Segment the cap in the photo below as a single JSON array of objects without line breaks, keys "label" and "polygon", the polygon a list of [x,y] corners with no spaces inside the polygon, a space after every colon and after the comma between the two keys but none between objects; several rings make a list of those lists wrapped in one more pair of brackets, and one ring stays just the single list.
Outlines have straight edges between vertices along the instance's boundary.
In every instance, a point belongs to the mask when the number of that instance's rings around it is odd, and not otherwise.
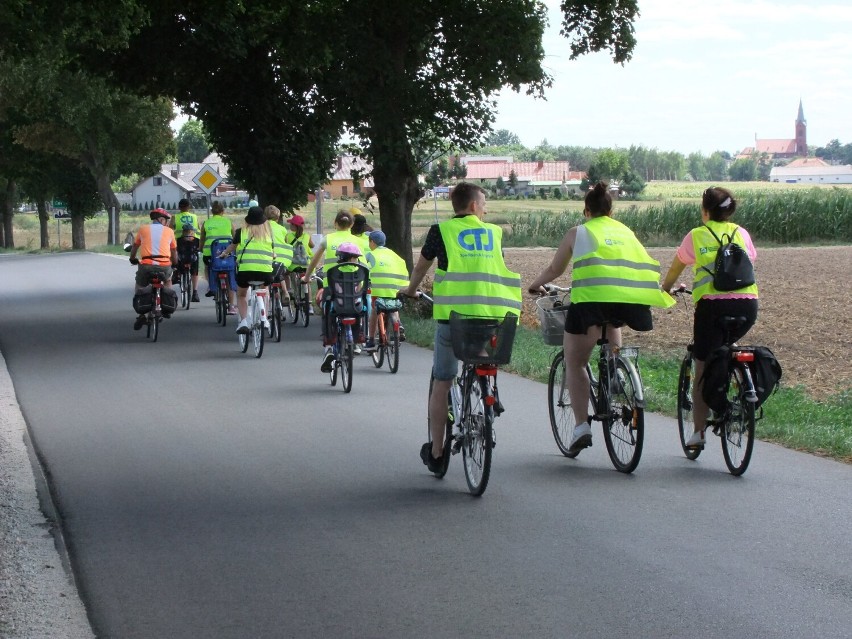
[{"label": "cap", "polygon": [[372,241],[378,246],[384,246],[386,242],[386,237],[385,233],[380,230],[376,230],[371,232],[368,237]]},{"label": "cap", "polygon": [[288,223],[297,226],[303,227],[305,222],[303,217],[299,215],[293,215],[288,221]]},{"label": "cap", "polygon": [[182,226],[182,230],[186,231],[189,230],[195,231],[195,230],[194,226],[190,223],[187,223]]}]

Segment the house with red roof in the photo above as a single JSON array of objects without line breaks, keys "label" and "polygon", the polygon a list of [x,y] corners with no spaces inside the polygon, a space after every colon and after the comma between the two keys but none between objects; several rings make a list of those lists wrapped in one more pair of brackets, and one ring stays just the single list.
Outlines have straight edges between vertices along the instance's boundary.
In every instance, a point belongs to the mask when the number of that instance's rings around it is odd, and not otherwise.
[{"label": "house with red roof", "polygon": [[569,162],[563,161],[514,162],[511,158],[499,158],[468,156],[459,159],[467,168],[466,181],[495,182],[499,177],[507,185],[513,172],[517,180],[516,193],[537,192],[541,187],[550,190],[555,187],[563,187],[567,190],[578,191],[581,180],[587,176],[584,172],[571,171]]}]

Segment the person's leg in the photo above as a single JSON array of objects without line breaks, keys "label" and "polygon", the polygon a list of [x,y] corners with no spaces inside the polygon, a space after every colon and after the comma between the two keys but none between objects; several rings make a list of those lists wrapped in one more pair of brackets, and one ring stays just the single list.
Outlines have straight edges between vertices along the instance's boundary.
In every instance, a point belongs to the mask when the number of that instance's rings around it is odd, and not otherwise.
[{"label": "person's leg", "polygon": [[697,359],[693,359],[695,366],[695,374],[692,387],[693,413],[694,433],[702,433],[706,427],[706,422],[709,412],[709,408],[703,398],[703,374],[705,366],[705,361]]},{"label": "person's leg", "polygon": [[453,378],[458,374],[458,362],[453,352],[449,325],[436,323],[433,357],[433,374],[432,391],[429,398],[429,415],[432,444],[431,454],[434,459],[439,459],[443,453],[443,446],[447,415],[447,395],[450,390]]},{"label": "person's leg", "polygon": [[243,321],[247,316],[247,297],[248,287],[238,286],[237,295],[237,305],[239,316]]},{"label": "person's leg", "polygon": [[378,314],[374,308],[374,312],[370,314],[369,319],[369,323],[368,340],[373,343],[376,337],[378,319]]},{"label": "person's leg", "polygon": [[585,334],[578,334],[564,333],[563,343],[566,378],[566,383],[575,419],[577,425],[589,422],[589,415],[590,381],[586,369],[590,356],[600,334],[600,326],[590,326]]}]

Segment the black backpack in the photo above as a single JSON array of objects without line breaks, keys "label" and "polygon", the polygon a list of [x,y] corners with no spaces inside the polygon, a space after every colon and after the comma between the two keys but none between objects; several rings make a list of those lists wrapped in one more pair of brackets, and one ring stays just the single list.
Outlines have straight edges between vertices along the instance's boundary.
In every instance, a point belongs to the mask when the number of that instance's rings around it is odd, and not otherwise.
[{"label": "black backpack", "polygon": [[738,290],[754,284],[755,280],[753,266],[746,251],[739,245],[733,242],[733,238],[736,234],[738,227],[729,235],[723,233],[721,238],[715,234],[709,226],[704,225],[717,241],[719,245],[716,255],[713,272],[705,266],[700,267],[704,270],[713,275],[713,285],[716,290],[724,292]]}]

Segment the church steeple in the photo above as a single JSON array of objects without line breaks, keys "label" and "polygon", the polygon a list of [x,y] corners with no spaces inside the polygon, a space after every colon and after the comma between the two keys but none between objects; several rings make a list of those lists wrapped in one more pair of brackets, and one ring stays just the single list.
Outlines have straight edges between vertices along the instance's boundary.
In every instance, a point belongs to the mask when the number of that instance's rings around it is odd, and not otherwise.
[{"label": "church steeple", "polygon": [[798,115],[795,124],[795,131],[796,153],[799,156],[807,156],[807,123],[804,116],[802,101],[800,97],[800,102],[798,110]]}]

